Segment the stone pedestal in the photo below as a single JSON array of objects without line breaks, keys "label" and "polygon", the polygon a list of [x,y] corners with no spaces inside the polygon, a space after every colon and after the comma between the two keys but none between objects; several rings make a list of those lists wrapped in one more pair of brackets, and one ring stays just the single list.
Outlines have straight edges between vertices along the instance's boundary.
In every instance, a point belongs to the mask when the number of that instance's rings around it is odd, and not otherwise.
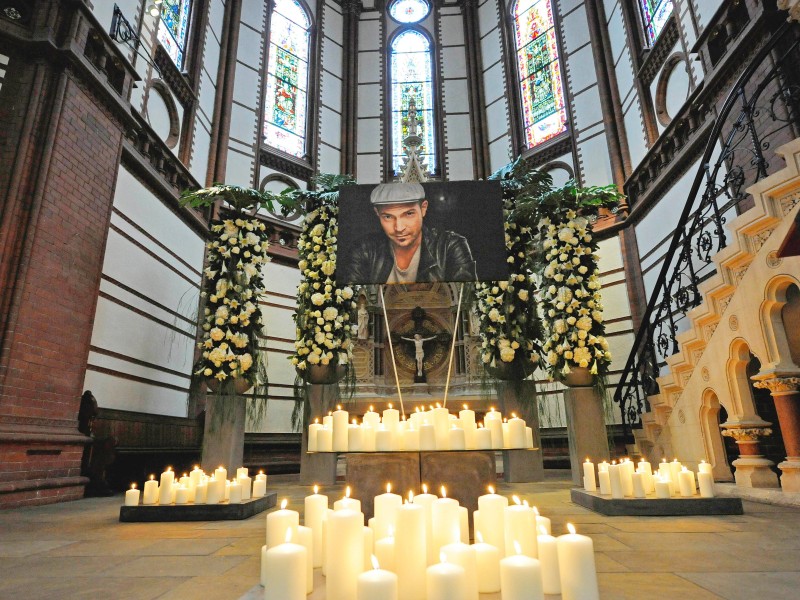
[{"label": "stone pedestal", "polygon": [[243,464],[243,453],[246,413],[246,399],[241,396],[216,396],[211,394],[207,397],[202,454],[202,468],[207,472],[212,472],[221,465],[226,467],[229,473],[233,472]]},{"label": "stone pedestal", "polygon": [[383,452],[379,453],[348,453],[346,458],[347,464],[346,479],[347,485],[351,486],[352,497],[357,498],[361,501],[362,510],[367,520],[374,515],[373,501],[375,496],[385,493],[387,483],[392,483],[392,492],[407,498],[408,492],[412,491],[416,494],[420,493],[420,454],[416,452]]},{"label": "stone pedestal", "polygon": [[493,451],[437,451],[437,452],[420,452],[420,482],[428,485],[430,493],[440,494],[439,487],[443,485],[447,491],[447,496],[457,499],[461,505],[468,508],[471,523],[473,511],[478,509],[478,497],[487,493],[487,485],[496,486],[497,477],[496,472],[495,456]]},{"label": "stone pedestal", "polygon": [[772,470],[774,463],[761,455],[758,438],[771,434],[771,429],[764,427],[738,427],[725,429],[722,433],[723,436],[732,437],[739,447],[740,457],[731,463],[735,468],[734,477],[737,485],[742,487],[765,488],[778,488],[779,484],[777,476]]},{"label": "stone pedestal", "polygon": [[604,413],[603,400],[593,386],[570,386],[564,396],[566,412],[572,480],[576,486],[583,487],[583,472],[582,463],[587,457],[596,463],[609,460],[610,456]]},{"label": "stone pedestal", "polygon": [[534,381],[522,381],[501,381],[497,383],[499,405],[503,415],[509,417],[514,414],[523,419],[532,430],[533,442],[533,449],[527,450],[503,451],[504,481],[511,483],[544,481],[543,455],[541,450],[538,408],[534,392]]},{"label": "stone pedestal", "polygon": [[790,492],[800,492],[800,376],[772,372],[758,375],[754,377],[754,387],[769,389],[774,400],[780,428],[787,454],[786,461],[779,463],[778,467],[782,472],[780,480],[783,491]]},{"label": "stone pedestal", "polygon": [[[307,453],[308,443],[308,427],[305,423],[302,427],[301,446],[301,453],[300,482],[305,485],[334,485],[336,481],[336,468],[338,455],[334,453]],[[307,384],[309,408],[309,414],[313,416],[320,416],[326,414],[337,397],[338,390],[336,383],[330,384]]]}]

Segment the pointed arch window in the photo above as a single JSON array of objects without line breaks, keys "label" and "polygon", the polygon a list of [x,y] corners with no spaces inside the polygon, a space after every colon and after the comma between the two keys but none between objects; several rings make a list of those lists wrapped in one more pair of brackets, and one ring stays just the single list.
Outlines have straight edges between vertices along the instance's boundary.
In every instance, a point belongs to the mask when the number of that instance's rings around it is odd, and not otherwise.
[{"label": "pointed arch window", "polygon": [[513,9],[513,25],[520,95],[526,148],[533,148],[567,131],[566,108],[552,4],[550,0],[518,0]]},{"label": "pointed arch window", "polygon": [[416,110],[417,135],[423,139],[419,149],[419,155],[430,173],[436,173],[436,164],[433,86],[433,61],[430,39],[420,31],[415,29],[408,29],[396,36],[390,45],[390,78],[392,154],[392,166],[395,176],[400,173],[405,155],[403,140],[409,135],[408,112],[412,99]]},{"label": "pointed arch window", "polygon": [[274,9],[271,15],[269,37],[269,51],[263,136],[265,144],[298,158],[306,157],[306,150],[308,65],[310,52],[311,21],[304,7],[296,0],[274,0]]},{"label": "pointed arch window", "polygon": [[182,69],[185,57],[185,53],[189,21],[191,12],[191,0],[163,0],[155,4],[159,5],[161,18],[158,25],[157,38],[179,70]]},{"label": "pointed arch window", "polygon": [[673,0],[639,0],[646,37],[650,47],[654,44],[664,27],[673,10]]}]

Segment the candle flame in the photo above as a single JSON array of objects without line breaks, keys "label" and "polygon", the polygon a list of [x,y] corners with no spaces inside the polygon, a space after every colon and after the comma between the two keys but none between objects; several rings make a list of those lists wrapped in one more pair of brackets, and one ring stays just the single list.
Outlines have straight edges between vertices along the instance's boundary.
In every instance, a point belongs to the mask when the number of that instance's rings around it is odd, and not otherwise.
[{"label": "candle flame", "polygon": [[706,462],[706,460],[705,459],[701,459],[701,464],[705,464]]},{"label": "candle flame", "polygon": [[286,543],[290,543],[292,538],[292,528],[290,527],[286,529],[285,541]]},{"label": "candle flame", "polygon": [[479,428],[484,428],[484,426],[483,422],[479,422],[478,424]]},{"label": "candle flame", "polygon": [[154,476],[152,473],[150,476],[150,480],[154,480]]},{"label": "candle flame", "polygon": [[475,533],[478,543],[484,543],[484,539],[480,531],[476,531]]},{"label": "candle flame", "polygon": [[167,472],[171,471],[171,467],[169,465],[166,469]]},{"label": "candle flame", "polygon": [[512,498],[516,505],[520,505],[521,503],[520,499],[517,495],[513,495]]},{"label": "candle flame", "polygon": [[464,410],[468,410],[468,405],[465,403],[463,406]]},{"label": "candle flame", "polygon": [[516,540],[515,539],[513,543],[515,551],[515,552],[517,555],[521,555],[522,553],[522,549],[518,541]]},{"label": "candle flame", "polygon": [[436,404],[436,408],[441,408],[441,404],[437,402]]},{"label": "candle flame", "polygon": [[369,407],[369,411],[372,412],[373,412],[373,405],[370,405]]},{"label": "candle flame", "polygon": [[674,463],[678,463],[678,459],[676,457],[673,461]]},{"label": "candle flame", "polygon": [[495,493],[495,489],[493,486],[489,485],[487,488],[490,494],[494,494]]},{"label": "candle flame", "polygon": [[347,486],[346,488],[345,495],[348,499],[349,498],[351,493],[351,489],[350,486]]},{"label": "candle flame", "polygon": [[313,489],[315,495],[317,494],[319,490],[319,486],[314,484]]},{"label": "candle flame", "polygon": [[688,471],[686,466],[682,466],[682,472],[686,472]]},{"label": "candle flame", "polygon": [[199,466],[198,465],[194,465],[193,470],[199,470]]},{"label": "candle flame", "polygon": [[533,509],[535,516],[538,517],[540,516],[540,511],[539,513],[538,507],[534,506]]},{"label": "candle flame", "polygon": [[586,458],[586,463],[590,463],[591,462],[589,457]]},{"label": "candle flame", "polygon": [[380,568],[378,559],[373,553],[371,556],[371,560],[373,567],[374,570],[379,570]]},{"label": "candle flame", "polygon": [[441,486],[440,491],[441,489],[441,495],[444,499],[445,498],[447,497],[446,490],[445,486]]},{"label": "candle flame", "polygon": [[337,410],[342,410],[342,406],[341,405],[337,405]]},{"label": "candle flame", "polygon": [[137,485],[136,483],[132,483],[131,485],[131,489],[136,489],[136,485]]},{"label": "candle flame", "polygon": [[389,409],[392,409],[393,407],[392,403],[389,403],[388,406]]},{"label": "candle flame", "polygon": [[281,503],[281,510],[284,510],[288,504],[288,499],[283,499]]},{"label": "candle flame", "polygon": [[508,418],[506,417],[507,418],[503,418],[503,422],[506,423],[508,422]]},{"label": "candle flame", "polygon": [[263,470],[259,470],[259,475],[263,475],[264,473],[264,471]]},{"label": "candle flame", "polygon": [[410,490],[408,494],[408,501],[409,503],[413,503],[414,495],[413,491]]},{"label": "candle flame", "polygon": [[357,425],[357,419],[355,418],[353,418],[352,423],[355,425]]},{"label": "candle flame", "polygon": [[314,423],[317,424],[319,423],[319,418],[315,418],[315,419]]},{"label": "candle flame", "polygon": [[428,493],[428,488],[427,484],[423,484],[422,487],[424,495]]},{"label": "candle flame", "polygon": [[539,525],[538,527],[539,535],[548,535],[546,527],[543,525]]},{"label": "candle flame", "polygon": [[391,493],[392,486],[391,483],[387,483],[386,487],[387,493]]},{"label": "candle flame", "polygon": [[526,508],[530,508],[530,506],[527,500],[525,500],[524,499],[523,504]]},{"label": "candle flame", "polygon": [[666,458],[662,458],[662,463],[666,463],[666,461],[667,463]]},{"label": "candle flame", "polygon": [[447,558],[445,553],[443,552],[445,551],[440,551],[440,562],[443,563],[447,563]]},{"label": "candle flame", "polygon": [[494,412],[495,410],[495,408],[494,407],[490,407],[490,411]]},{"label": "candle flame", "polygon": [[513,413],[512,411],[512,418],[517,418],[517,417],[516,413]]},{"label": "candle flame", "polygon": [[184,472],[183,477],[188,477],[188,475],[189,474],[185,473]]},{"label": "candle flame", "polygon": [[573,524],[569,523],[568,522],[567,527],[569,533],[574,535],[576,532],[576,530]]}]

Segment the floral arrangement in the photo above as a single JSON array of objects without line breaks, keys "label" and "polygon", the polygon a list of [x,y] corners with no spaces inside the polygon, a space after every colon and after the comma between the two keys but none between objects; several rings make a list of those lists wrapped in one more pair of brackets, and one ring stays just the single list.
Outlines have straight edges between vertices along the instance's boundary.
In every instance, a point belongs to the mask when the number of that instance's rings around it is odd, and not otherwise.
[{"label": "floral arrangement", "polygon": [[265,224],[245,211],[263,206],[272,207],[271,197],[256,191],[235,186],[216,185],[205,189],[184,193],[182,203],[197,207],[211,206],[223,199],[227,205],[225,218],[213,220],[210,226],[211,238],[206,245],[207,252],[205,274],[201,296],[205,302],[202,321],[202,339],[198,344],[200,355],[195,366],[195,374],[205,378],[212,388],[229,389],[233,385],[239,392],[258,384],[266,385],[265,369],[258,367],[262,364],[258,343],[263,324],[258,302],[265,290],[262,269],[267,262],[268,236]]},{"label": "floral arrangement", "polygon": [[355,334],[357,305],[354,299],[355,290],[348,286],[338,287],[335,278],[338,225],[338,188],[342,185],[356,183],[349,176],[322,175],[314,181],[320,191],[297,192],[295,202],[304,202],[307,210],[302,232],[298,244],[301,281],[298,287],[297,307],[294,316],[296,327],[295,353],[289,358],[302,377],[311,365],[350,365],[352,351],[351,338]]}]

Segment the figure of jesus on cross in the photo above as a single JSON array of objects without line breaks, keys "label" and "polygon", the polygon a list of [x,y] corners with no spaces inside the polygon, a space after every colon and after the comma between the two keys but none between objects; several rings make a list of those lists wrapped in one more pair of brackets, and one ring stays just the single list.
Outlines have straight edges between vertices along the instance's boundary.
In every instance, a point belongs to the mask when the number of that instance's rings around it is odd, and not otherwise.
[{"label": "figure of jesus on cross", "polygon": [[437,337],[435,335],[427,338],[424,338],[418,333],[412,338],[401,337],[400,339],[414,343],[415,347],[415,356],[417,367],[417,377],[423,377],[424,346],[424,342],[433,340]]}]

